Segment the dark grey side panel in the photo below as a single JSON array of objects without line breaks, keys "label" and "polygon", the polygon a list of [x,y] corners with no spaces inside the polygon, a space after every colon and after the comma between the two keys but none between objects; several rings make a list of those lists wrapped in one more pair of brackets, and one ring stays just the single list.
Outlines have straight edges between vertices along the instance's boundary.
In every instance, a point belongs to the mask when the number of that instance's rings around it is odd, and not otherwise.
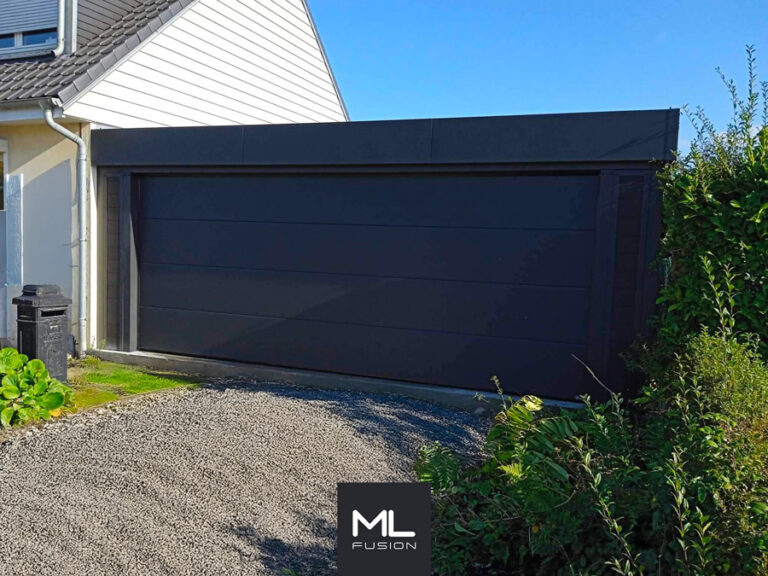
[{"label": "dark grey side panel", "polygon": [[641,254],[643,215],[643,204],[649,193],[649,178],[650,174],[646,172],[619,176],[618,182],[618,211],[616,249],[612,319],[612,336],[610,347],[612,362],[608,373],[612,379],[626,382],[629,376],[620,355],[628,350],[632,343],[642,332],[643,327],[642,323],[638,324],[636,311],[642,299],[641,289],[644,284],[639,276],[651,272],[647,262],[644,269]]},{"label": "dark grey side panel", "polygon": [[120,289],[119,280],[120,269],[119,264],[119,236],[120,176],[112,176],[105,179],[106,201],[106,218],[107,238],[106,253],[107,267],[106,290],[106,333],[105,337],[107,349],[118,349],[120,341],[120,320],[121,314],[119,306],[120,301],[119,294]]}]

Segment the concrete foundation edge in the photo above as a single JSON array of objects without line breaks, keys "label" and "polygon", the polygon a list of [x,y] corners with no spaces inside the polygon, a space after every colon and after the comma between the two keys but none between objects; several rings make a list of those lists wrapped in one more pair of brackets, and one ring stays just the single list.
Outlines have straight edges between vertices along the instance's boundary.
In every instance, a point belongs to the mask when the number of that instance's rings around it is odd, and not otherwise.
[{"label": "concrete foundation edge", "polygon": [[[416,399],[475,413],[479,415],[492,413],[502,405],[499,396],[493,393],[381,379],[277,367],[254,364],[140,351],[130,352],[96,349],[87,353],[106,361],[155,369],[211,377],[234,377],[251,378],[257,381],[285,383],[302,387],[331,390],[340,390],[392,395]],[[566,408],[578,408],[580,403],[552,400],[544,400],[548,405]]]}]

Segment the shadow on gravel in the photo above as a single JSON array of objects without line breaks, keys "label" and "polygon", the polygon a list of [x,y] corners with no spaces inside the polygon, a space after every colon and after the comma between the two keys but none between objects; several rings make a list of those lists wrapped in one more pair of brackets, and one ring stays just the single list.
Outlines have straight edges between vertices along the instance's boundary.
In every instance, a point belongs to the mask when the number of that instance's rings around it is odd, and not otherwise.
[{"label": "shadow on gravel", "polygon": [[477,440],[467,433],[467,429],[475,429],[484,434],[488,425],[488,421],[468,413],[391,395],[331,390],[304,389],[285,385],[275,384],[250,383],[246,381],[212,383],[205,386],[212,389],[227,389],[231,388],[258,393],[267,393],[280,397],[321,403],[324,408],[348,421],[360,434],[374,436],[382,439],[401,455],[413,457],[419,446],[414,444],[414,437],[424,437],[438,440],[460,454],[471,455],[477,452]]},{"label": "shadow on gravel", "polygon": [[241,556],[251,557],[256,556],[269,574],[279,574],[284,570],[293,570],[300,574],[308,574],[321,576],[335,574],[335,564],[332,558],[334,554],[332,542],[327,545],[315,544],[300,545],[290,544],[278,538],[266,538],[259,535],[256,529],[251,525],[234,525],[229,527],[229,531],[236,537],[245,549],[238,547],[238,551]]}]

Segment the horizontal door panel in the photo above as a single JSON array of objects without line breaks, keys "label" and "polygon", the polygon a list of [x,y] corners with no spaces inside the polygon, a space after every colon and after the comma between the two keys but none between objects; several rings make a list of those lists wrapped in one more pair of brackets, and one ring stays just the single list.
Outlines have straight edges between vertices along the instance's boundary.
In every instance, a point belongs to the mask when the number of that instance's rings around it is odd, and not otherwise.
[{"label": "horizontal door panel", "polygon": [[574,229],[594,229],[598,176],[580,175],[555,176],[443,175],[418,174],[392,175],[312,175],[303,176],[290,175],[282,176],[269,175],[155,176],[142,178],[143,217],[155,219],[188,219],[376,225],[381,226],[412,226]]},{"label": "horizontal door panel", "polygon": [[299,225],[231,222],[145,220],[141,223],[140,246],[143,263],[172,264],[363,275],[389,277],[443,279],[559,286],[589,286],[594,245],[593,233],[584,231],[566,232],[519,230],[474,230],[427,228],[391,228],[356,226]]},{"label": "horizontal door panel", "polygon": [[531,393],[553,398],[572,398],[595,387],[584,376],[583,369],[571,355],[584,357],[585,351],[582,345],[559,344],[381,328],[364,327],[298,320],[286,320],[174,310],[140,308],[140,349],[274,365],[487,390],[492,390],[490,376],[498,375],[507,393]]},{"label": "horizontal door panel", "polygon": [[299,319],[444,332],[567,342],[583,342],[586,336],[590,291],[584,288],[547,288],[470,282],[376,278],[353,276],[146,264],[140,267],[141,305],[147,307],[205,311],[288,319]]}]

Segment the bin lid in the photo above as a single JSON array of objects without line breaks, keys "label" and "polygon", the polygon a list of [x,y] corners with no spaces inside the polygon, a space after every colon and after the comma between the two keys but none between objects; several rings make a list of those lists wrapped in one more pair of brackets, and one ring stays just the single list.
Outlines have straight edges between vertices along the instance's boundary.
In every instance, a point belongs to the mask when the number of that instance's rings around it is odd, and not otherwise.
[{"label": "bin lid", "polygon": [[70,305],[72,300],[61,293],[61,289],[58,285],[46,284],[30,284],[23,286],[22,293],[20,296],[13,298],[12,303],[16,305],[23,305],[37,307],[61,307]]},{"label": "bin lid", "polygon": [[61,289],[58,285],[48,284],[29,284],[23,286],[22,293],[24,295],[32,295],[39,296],[57,294],[61,294]]}]

